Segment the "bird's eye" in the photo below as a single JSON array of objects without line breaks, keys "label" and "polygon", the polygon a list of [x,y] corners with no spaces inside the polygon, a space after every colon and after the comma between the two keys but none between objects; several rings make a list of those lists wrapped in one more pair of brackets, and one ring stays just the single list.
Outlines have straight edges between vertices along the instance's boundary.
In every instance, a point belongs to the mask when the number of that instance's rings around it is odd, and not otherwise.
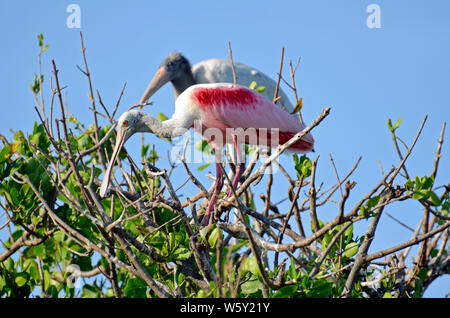
[{"label": "bird's eye", "polygon": [[128,126],[129,123],[128,120],[125,120],[123,123],[124,126]]}]

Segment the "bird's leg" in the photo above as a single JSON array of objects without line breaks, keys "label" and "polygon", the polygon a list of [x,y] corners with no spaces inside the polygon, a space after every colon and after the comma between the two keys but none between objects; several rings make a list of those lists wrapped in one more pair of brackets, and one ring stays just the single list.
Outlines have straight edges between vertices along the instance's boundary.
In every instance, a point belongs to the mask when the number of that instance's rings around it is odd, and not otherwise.
[{"label": "bird's leg", "polygon": [[215,210],[215,204],[222,188],[224,183],[224,181],[222,167],[220,166],[221,162],[221,158],[220,158],[217,150],[215,148],[216,164],[216,179],[214,187],[214,190],[208,205],[205,213],[202,220],[202,225],[205,226],[209,224],[209,221],[211,217],[211,213]]},{"label": "bird's leg", "polygon": [[[233,141],[236,153],[237,160],[235,170],[234,177],[231,186],[234,190],[238,184],[245,169],[245,156],[243,160],[242,155],[242,154],[240,150],[240,147],[238,143],[237,136],[233,134]],[[227,197],[229,199],[232,195],[232,191],[231,188]]]},{"label": "bird's leg", "polygon": [[216,179],[213,193],[210,200],[205,213],[202,220],[202,225],[204,226],[208,225],[209,221],[211,217],[211,213],[214,211],[216,202],[220,192],[223,186],[223,174],[222,169],[219,162],[216,162]]},{"label": "bird's leg", "polygon": [[235,174],[236,166],[238,161],[236,152],[233,144],[227,144],[228,151],[227,154],[228,155],[227,157],[230,168],[230,171],[228,175],[230,179],[233,179]]}]

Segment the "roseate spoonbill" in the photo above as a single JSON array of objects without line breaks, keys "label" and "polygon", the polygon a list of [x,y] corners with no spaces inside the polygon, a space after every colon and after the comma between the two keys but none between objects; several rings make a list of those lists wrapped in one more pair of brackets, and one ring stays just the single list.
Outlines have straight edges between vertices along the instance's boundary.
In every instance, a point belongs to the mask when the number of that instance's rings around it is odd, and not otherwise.
[{"label": "roseate spoonbill", "polygon": [[[166,138],[172,138],[180,136],[191,128],[202,135],[210,144],[215,153],[216,165],[216,179],[213,193],[202,220],[202,225],[207,225],[223,184],[223,173],[220,164],[222,160],[221,148],[225,144],[233,144],[240,159],[239,143],[256,144],[275,147],[286,142],[304,128],[296,117],[281,109],[258,93],[245,87],[228,83],[216,83],[214,84],[198,84],[191,86],[178,96],[175,102],[175,111],[171,118],[162,122],[150,115],[134,110],[127,111],[121,115],[118,121],[118,129],[116,143],[106,172],[100,188],[100,196],[105,197],[110,182],[113,165],[123,145],[135,132],[150,132]],[[313,150],[314,141],[313,136],[309,133],[289,148],[291,152],[304,153]],[[236,187],[244,168],[242,162],[236,166],[236,172],[231,186]]]},{"label": "roseate spoonbill", "polygon": [[[146,89],[139,103],[144,105],[152,95],[168,82],[171,81],[173,86],[175,99],[186,89],[194,84],[209,83],[233,83],[233,71],[230,59],[213,58],[201,61],[192,67],[188,59],[178,52],[171,52],[163,61],[160,65],[156,73]],[[237,78],[236,83],[243,86],[248,87],[254,81],[260,86],[264,86],[265,90],[263,96],[272,101],[276,90],[276,82],[268,76],[254,68],[239,62],[233,62]],[[279,87],[278,94],[279,98],[275,104],[290,113],[293,113],[293,107],[284,91]],[[237,155],[234,149],[233,145],[229,144],[228,150],[234,163],[237,162]]]}]

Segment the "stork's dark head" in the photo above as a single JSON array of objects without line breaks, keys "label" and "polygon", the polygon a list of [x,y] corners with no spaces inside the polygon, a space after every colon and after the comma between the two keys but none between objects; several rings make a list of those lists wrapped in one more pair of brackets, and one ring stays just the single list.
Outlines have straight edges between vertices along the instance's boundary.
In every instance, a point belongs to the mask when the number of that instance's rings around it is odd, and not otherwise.
[{"label": "stork's dark head", "polygon": [[169,81],[171,81],[183,74],[185,72],[190,72],[191,66],[189,62],[181,53],[177,52],[172,52],[166,57],[160,65],[160,69],[164,67],[165,71],[169,74]]},{"label": "stork's dark head", "polygon": [[163,60],[141,99],[139,104],[145,104],[150,97],[163,86],[168,82],[171,81],[174,87],[176,96],[178,95],[191,85],[195,84],[192,73],[190,63],[183,55],[178,52],[172,52]]}]

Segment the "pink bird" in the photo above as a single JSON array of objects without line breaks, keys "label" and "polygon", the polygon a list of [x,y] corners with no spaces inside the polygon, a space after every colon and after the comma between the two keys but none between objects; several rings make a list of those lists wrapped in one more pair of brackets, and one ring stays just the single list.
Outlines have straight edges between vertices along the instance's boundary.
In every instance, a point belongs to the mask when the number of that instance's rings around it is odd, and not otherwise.
[{"label": "pink bird", "polygon": [[[202,220],[203,227],[208,224],[219,194],[223,186],[223,173],[220,163],[222,159],[222,149],[224,144],[234,144],[239,162],[231,186],[235,189],[245,168],[240,152],[239,144],[250,144],[276,147],[286,142],[305,128],[297,118],[277,106],[256,92],[243,86],[226,83],[192,85],[180,94],[175,103],[175,111],[172,117],[168,120],[161,122],[152,116],[145,113],[134,110],[127,111],[121,115],[118,121],[118,129],[115,147],[102,183],[100,189],[100,196],[104,198],[107,193],[114,163],[124,143],[134,134],[138,132],[149,132],[165,138],[173,138],[183,135],[188,129],[192,128],[206,139],[211,146],[215,154],[216,164],[216,178],[214,190]],[[287,149],[298,154],[312,151],[314,144],[313,136],[309,133],[300,140]]]}]

